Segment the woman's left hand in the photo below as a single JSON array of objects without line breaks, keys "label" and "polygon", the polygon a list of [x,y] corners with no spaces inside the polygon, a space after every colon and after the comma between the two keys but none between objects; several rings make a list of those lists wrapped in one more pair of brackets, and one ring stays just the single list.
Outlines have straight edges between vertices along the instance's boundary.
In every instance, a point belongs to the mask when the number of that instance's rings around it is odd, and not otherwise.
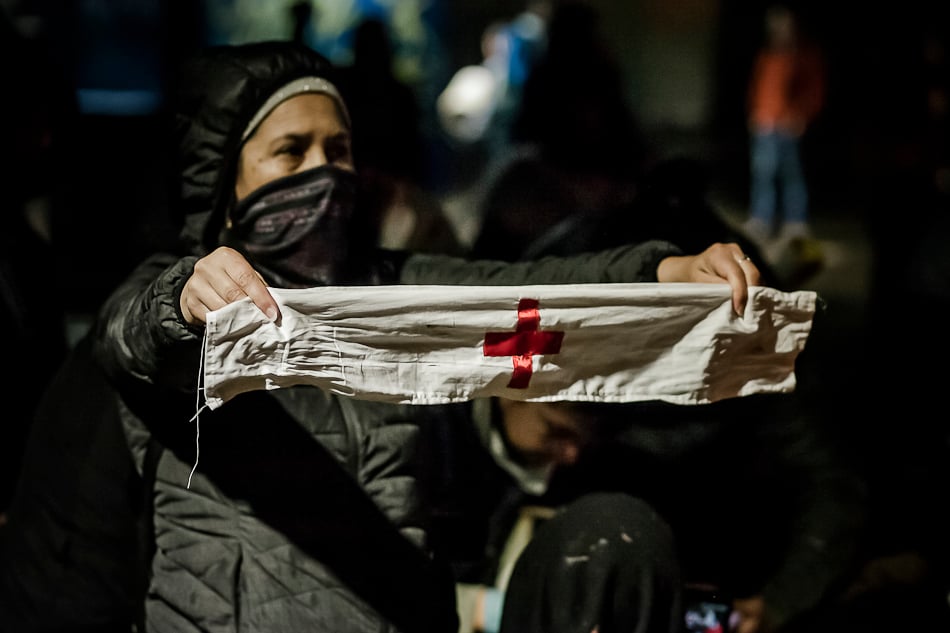
[{"label": "woman's left hand", "polygon": [[667,257],[661,261],[657,269],[657,279],[661,282],[727,283],[731,286],[733,307],[738,316],[743,314],[748,297],[748,287],[760,284],[760,271],[736,243],[715,243],[697,255]]}]

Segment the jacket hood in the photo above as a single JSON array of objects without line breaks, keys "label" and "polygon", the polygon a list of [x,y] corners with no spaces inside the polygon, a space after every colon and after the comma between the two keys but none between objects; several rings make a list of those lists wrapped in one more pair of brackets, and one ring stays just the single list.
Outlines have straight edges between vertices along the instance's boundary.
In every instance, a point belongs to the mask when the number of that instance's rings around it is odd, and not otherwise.
[{"label": "jacket hood", "polygon": [[336,84],[332,65],[328,60],[308,47],[286,41],[270,41],[239,45],[214,46],[204,50],[184,64],[179,78],[174,123],[177,138],[180,175],[180,211],[183,224],[180,236],[183,247],[193,254],[204,255],[219,244],[219,235],[232,198],[242,134],[254,115],[273,93],[292,80],[306,76],[322,77]]}]

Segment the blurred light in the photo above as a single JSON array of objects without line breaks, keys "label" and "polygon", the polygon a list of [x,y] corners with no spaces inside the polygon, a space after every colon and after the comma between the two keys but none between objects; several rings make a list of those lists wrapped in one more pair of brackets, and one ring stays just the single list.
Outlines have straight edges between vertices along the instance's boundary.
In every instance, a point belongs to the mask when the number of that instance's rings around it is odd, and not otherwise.
[{"label": "blurred light", "polygon": [[453,77],[437,100],[437,109],[441,125],[447,134],[460,141],[471,142],[479,140],[486,133],[496,106],[496,88],[497,84],[495,76],[488,68],[480,65],[472,65],[461,68]]},{"label": "blurred light", "polygon": [[162,102],[161,92],[151,90],[91,89],[78,89],[77,94],[79,111],[83,114],[125,116],[140,116],[154,114],[159,110]]}]

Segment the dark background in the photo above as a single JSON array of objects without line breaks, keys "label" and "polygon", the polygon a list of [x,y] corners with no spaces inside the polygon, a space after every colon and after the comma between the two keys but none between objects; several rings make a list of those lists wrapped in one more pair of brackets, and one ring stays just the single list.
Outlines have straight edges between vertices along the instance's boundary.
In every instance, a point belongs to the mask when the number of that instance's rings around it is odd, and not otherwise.
[{"label": "dark background", "polygon": [[[179,59],[201,44],[291,33],[287,23],[278,23],[273,9],[258,20],[258,33],[222,20],[211,8],[239,2],[77,1],[14,2],[4,1],[17,26],[48,48],[54,71],[75,98],[79,114],[68,158],[56,180],[67,190],[55,212],[56,242],[77,282],[68,284],[68,303],[78,314],[92,309],[124,272],[156,242],[165,238],[165,196],[169,187],[161,110]],[[856,220],[856,230],[883,231],[889,241],[898,242],[914,229],[913,209],[878,208],[895,168],[907,170],[918,162],[925,111],[924,36],[932,32],[946,42],[948,12],[937,4],[913,1],[894,4],[804,1],[796,3],[810,32],[827,51],[830,84],[827,109],[808,139],[807,157],[816,214]],[[747,166],[744,97],[750,65],[761,34],[762,2],[686,0],[591,1],[601,14],[601,26],[625,73],[627,94],[647,132],[665,152],[686,152],[706,162],[714,172],[713,184],[724,212],[744,206]],[[433,115],[433,100],[457,68],[480,61],[479,35],[492,20],[509,19],[523,8],[523,1],[441,0],[391,2],[404,8],[397,14],[383,3],[366,0],[350,3],[313,2],[316,7],[349,7],[349,15],[326,15],[326,22],[349,27],[315,43],[345,64],[351,28],[362,15],[381,15],[395,25],[410,22],[404,15],[415,11],[416,27],[393,30],[401,74],[412,86],[425,113],[424,130],[429,144],[428,183],[439,195],[451,192],[466,166],[445,142]],[[35,59],[16,60],[16,64],[36,65],[39,72],[52,72]]]}]

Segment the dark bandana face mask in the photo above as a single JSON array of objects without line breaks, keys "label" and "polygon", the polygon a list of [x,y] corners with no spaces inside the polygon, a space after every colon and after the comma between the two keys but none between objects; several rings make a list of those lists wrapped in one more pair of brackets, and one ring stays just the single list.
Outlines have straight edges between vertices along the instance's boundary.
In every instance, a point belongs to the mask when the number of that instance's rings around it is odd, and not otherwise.
[{"label": "dark bandana face mask", "polygon": [[224,233],[224,243],[242,252],[261,273],[268,284],[275,287],[292,288],[345,284],[354,276],[355,253],[360,250],[355,231],[360,229],[354,220],[356,201],[357,178],[354,173],[333,166],[326,165],[266,183],[237,204],[231,213],[231,225]]}]

